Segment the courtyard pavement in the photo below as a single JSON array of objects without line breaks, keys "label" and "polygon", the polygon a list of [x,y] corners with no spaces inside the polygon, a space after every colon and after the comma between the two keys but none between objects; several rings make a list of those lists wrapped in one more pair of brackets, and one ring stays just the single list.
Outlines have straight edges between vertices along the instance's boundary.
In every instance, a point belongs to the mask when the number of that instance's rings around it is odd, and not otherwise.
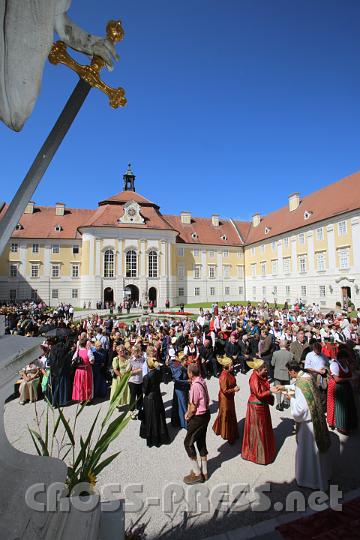
[{"label": "courtyard pavement", "polygon": [[[97,486],[101,489],[107,484],[120,483],[123,494],[131,485],[142,486],[143,491],[134,497],[127,491],[126,501],[129,506],[126,516],[126,528],[142,526],[148,538],[170,538],[200,539],[227,532],[227,538],[250,537],[237,534],[236,528],[248,527],[242,531],[261,531],[261,521],[269,529],[269,519],[289,515],[285,511],[286,505],[292,507],[288,494],[294,490],[301,491],[307,500],[312,491],[298,488],[294,479],[294,467],[296,444],[290,411],[279,412],[272,406],[271,413],[278,451],[275,462],[265,467],[241,460],[241,438],[233,447],[216,436],[211,428],[216,416],[217,406],[218,379],[210,379],[209,386],[212,413],[208,433],[209,467],[210,478],[206,484],[196,486],[198,499],[202,505],[196,507],[194,487],[182,485],[182,477],[190,471],[189,462],[183,447],[185,430],[176,430],[169,425],[172,444],[158,448],[148,448],[144,440],[139,437],[139,421],[131,421],[109,450],[109,455],[117,451],[122,451],[112,464],[99,475]],[[348,492],[360,486],[360,470],[358,463],[360,440],[358,431],[349,439],[332,431],[333,484],[339,485],[339,489]],[[21,407],[16,400],[5,404],[5,427],[10,443],[23,452],[35,453],[26,425],[34,426],[35,406],[30,404]],[[235,397],[240,434],[242,435],[248,395],[248,375],[238,374],[237,379],[241,390]],[[86,434],[99,408],[105,413],[107,401],[86,408],[80,418],[78,436]],[[167,417],[170,423],[173,383],[161,386]],[[223,498],[224,508],[217,508],[221,488],[230,490],[229,503]],[[66,417],[75,418],[76,404],[65,408]],[[175,490],[179,499],[184,497],[179,504],[171,505],[171,489]],[[249,485],[249,493],[240,495],[241,485]],[[36,404],[39,416],[44,410],[44,401]],[[264,488],[270,482],[270,492],[266,492]],[[210,500],[210,507],[206,507],[206,500]]]}]

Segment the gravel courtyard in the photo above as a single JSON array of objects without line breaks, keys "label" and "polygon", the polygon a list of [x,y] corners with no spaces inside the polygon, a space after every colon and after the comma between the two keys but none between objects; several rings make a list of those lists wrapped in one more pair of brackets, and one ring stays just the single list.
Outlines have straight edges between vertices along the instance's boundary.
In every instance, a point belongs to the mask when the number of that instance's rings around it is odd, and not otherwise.
[{"label": "gravel courtyard", "polygon": [[[240,454],[242,434],[248,394],[248,376],[239,374],[237,378],[240,390],[236,397],[236,405],[241,439],[232,447],[214,434],[211,428],[216,416],[217,407],[218,379],[213,379],[208,383],[210,395],[212,416],[208,432],[209,468],[210,477],[207,483],[196,487],[199,502],[202,494],[210,503],[210,508],[196,506],[194,487],[183,486],[182,477],[189,472],[189,463],[183,447],[185,431],[174,429],[168,424],[172,441],[170,445],[159,448],[147,448],[145,441],[139,437],[139,421],[131,421],[124,431],[110,448],[109,454],[118,451],[122,452],[111,465],[100,474],[97,485],[100,489],[107,484],[119,483],[123,494],[129,485],[143,485],[143,492],[136,495],[137,501],[132,497],[133,505],[126,514],[126,528],[142,525],[148,538],[171,538],[200,539],[267,519],[284,511],[286,497],[291,491],[298,490],[294,478],[294,464],[296,444],[290,411],[279,412],[272,406],[271,413],[278,451],[274,464],[263,466],[243,461]],[[357,466],[360,447],[359,432],[348,438],[331,432],[332,441],[333,483],[345,492],[360,486],[360,470]],[[35,405],[20,406],[16,399],[5,405],[5,427],[10,442],[17,448],[25,452],[34,453],[33,444],[27,430],[27,425],[35,425]],[[105,414],[107,401],[87,407],[80,418],[78,435],[86,433],[100,407]],[[170,419],[173,384],[161,385],[168,423]],[[223,508],[217,508],[216,501],[221,497],[220,486],[229,485],[229,503],[223,497]],[[259,510],[259,491],[263,491],[271,501]],[[171,505],[170,484],[182,500],[179,504]],[[75,416],[76,405],[65,407],[65,416],[71,419]],[[251,491],[241,496],[239,484],[248,485]],[[44,409],[44,402],[37,402],[37,410],[40,415]],[[265,483],[271,483],[271,491],[265,493]],[[311,490],[301,490],[307,499]],[[206,497],[208,489],[211,497]]]}]

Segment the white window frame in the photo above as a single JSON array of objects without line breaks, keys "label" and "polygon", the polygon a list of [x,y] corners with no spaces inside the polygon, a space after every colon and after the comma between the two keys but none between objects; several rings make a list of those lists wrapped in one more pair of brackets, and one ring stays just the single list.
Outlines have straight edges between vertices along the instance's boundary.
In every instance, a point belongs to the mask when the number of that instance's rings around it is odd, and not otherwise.
[{"label": "white window frame", "polygon": [[243,296],[244,292],[244,288],[243,286],[239,286],[238,291],[239,296]]},{"label": "white window frame", "polygon": [[305,299],[307,296],[307,286],[305,285],[301,285],[300,290],[300,295],[302,299]]},{"label": "white window frame", "polygon": [[103,256],[103,274],[104,278],[114,278],[115,272],[115,254],[113,249],[106,249]]},{"label": "white window frame", "polygon": [[251,266],[251,275],[252,277],[256,277],[256,273],[257,269],[256,267],[257,267],[256,263],[252,263]]},{"label": "white window frame", "polygon": [[148,254],[148,274],[149,278],[158,278],[158,261],[159,259],[158,254],[156,250],[152,249]]},{"label": "white window frame", "polygon": [[283,240],[283,244],[285,248],[286,246],[286,249],[289,245],[289,237],[285,237]]},{"label": "white window frame", "polygon": [[210,279],[215,279],[216,277],[216,266],[214,265],[209,265],[208,270],[209,270],[208,274]]},{"label": "white window frame", "polygon": [[326,270],[325,252],[319,252],[316,255],[317,272],[322,272]]},{"label": "white window frame", "polygon": [[320,298],[325,298],[326,296],[326,286],[324,285],[320,285],[319,288],[319,294]]},{"label": "white window frame", "polygon": [[18,243],[11,243],[10,246],[10,252],[13,253],[17,253],[18,251]]},{"label": "white window frame", "polygon": [[195,287],[194,290],[194,296],[200,296],[201,294],[201,292],[200,287]]},{"label": "white window frame", "polygon": [[323,227],[320,227],[316,229],[316,238],[319,242],[320,241],[324,240],[324,232]]},{"label": "white window frame", "polygon": [[210,287],[210,296],[215,296],[216,292],[216,291],[215,287]]},{"label": "white window frame", "polygon": [[338,251],[339,265],[339,269],[348,269],[350,266],[350,252],[349,248],[340,248]]},{"label": "white window frame", "polygon": [[58,299],[59,297],[59,289],[52,289],[51,292],[51,298],[54,299]]},{"label": "white window frame", "polygon": [[38,254],[40,250],[40,247],[38,243],[33,243],[32,246],[32,253],[34,254]]},{"label": "white window frame", "polygon": [[39,268],[40,268],[39,264],[31,264],[30,273],[31,271],[31,278],[34,279],[39,278]]},{"label": "white window frame", "polygon": [[60,252],[60,244],[52,244],[51,248],[52,252],[52,254],[59,254]]},{"label": "white window frame", "polygon": [[228,250],[224,250],[223,253],[223,257],[228,257],[229,255],[229,251]]},{"label": "white window frame", "polygon": [[271,261],[271,265],[272,275],[277,275],[278,273],[278,261],[279,260],[275,259]]},{"label": "white window frame", "polygon": [[345,236],[347,233],[347,221],[345,220],[341,220],[343,221],[338,222],[337,226],[338,228],[338,236]]},{"label": "white window frame", "polygon": [[230,296],[230,288],[231,287],[227,286],[224,288],[224,292],[225,296]]},{"label": "white window frame", "polygon": [[79,278],[80,276],[80,265],[78,264],[72,264],[72,272],[71,277],[74,278]]},{"label": "white window frame", "polygon": [[194,257],[198,257],[199,255],[199,250],[198,249],[194,249],[193,253]]},{"label": "white window frame", "polygon": [[180,297],[184,297],[184,289],[185,288],[181,287],[179,288],[178,289],[178,296]]},{"label": "white window frame", "polygon": [[266,276],[266,261],[262,261],[260,264],[260,266],[261,276],[264,277]]},{"label": "white window frame", "polygon": [[291,272],[291,257],[284,257],[283,260],[283,273],[286,274],[290,274]]},{"label": "white window frame", "polygon": [[177,256],[180,257],[184,257],[184,247],[178,247],[177,250]]},{"label": "white window frame", "polygon": [[76,288],[72,289],[72,299],[78,299],[78,290],[79,289]]},{"label": "white window frame", "polygon": [[10,263],[9,273],[10,277],[14,278],[18,277],[18,264],[14,263]]},{"label": "white window frame", "polygon": [[178,278],[180,279],[184,279],[185,275],[185,269],[183,265],[179,265],[178,268]]},{"label": "white window frame", "polygon": [[229,279],[230,278],[231,266],[232,265],[224,265],[223,268],[223,276],[225,279]]},{"label": "white window frame", "polygon": [[214,250],[210,250],[209,253],[209,258],[214,258],[215,256],[215,252]]},{"label": "white window frame", "polygon": [[58,263],[52,263],[51,268],[51,278],[53,279],[57,279],[61,277],[60,264]]},{"label": "white window frame", "polygon": [[[138,255],[135,249],[130,249],[126,251],[125,260],[125,270],[126,268],[125,274],[127,278],[136,278],[138,274]],[[114,269],[115,267],[115,261],[114,263]]]},{"label": "white window frame", "polygon": [[307,272],[307,259],[305,255],[300,255],[298,258],[298,265],[299,273],[301,273],[302,274]]},{"label": "white window frame", "polygon": [[78,245],[73,245],[72,248],[72,253],[75,255],[80,253],[80,246]]},{"label": "white window frame", "polygon": [[301,245],[304,245],[305,243],[305,233],[299,233],[298,237],[299,241],[300,246]]}]

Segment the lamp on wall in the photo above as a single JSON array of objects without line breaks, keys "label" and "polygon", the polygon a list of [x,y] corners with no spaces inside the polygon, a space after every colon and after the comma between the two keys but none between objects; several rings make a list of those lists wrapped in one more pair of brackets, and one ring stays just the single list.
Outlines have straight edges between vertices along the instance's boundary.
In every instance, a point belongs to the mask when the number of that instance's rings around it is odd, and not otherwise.
[{"label": "lamp on wall", "polygon": [[331,294],[333,293],[333,289],[332,285],[329,285],[329,290]]}]

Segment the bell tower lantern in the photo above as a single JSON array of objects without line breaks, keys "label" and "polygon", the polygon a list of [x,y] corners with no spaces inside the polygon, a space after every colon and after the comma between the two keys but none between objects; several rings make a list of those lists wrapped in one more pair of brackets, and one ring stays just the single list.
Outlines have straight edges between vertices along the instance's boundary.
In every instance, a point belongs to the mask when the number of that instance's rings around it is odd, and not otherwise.
[{"label": "bell tower lantern", "polygon": [[135,176],[132,171],[131,168],[131,163],[128,164],[128,168],[127,170],[123,176],[124,182],[124,191],[131,191],[135,192]]}]

